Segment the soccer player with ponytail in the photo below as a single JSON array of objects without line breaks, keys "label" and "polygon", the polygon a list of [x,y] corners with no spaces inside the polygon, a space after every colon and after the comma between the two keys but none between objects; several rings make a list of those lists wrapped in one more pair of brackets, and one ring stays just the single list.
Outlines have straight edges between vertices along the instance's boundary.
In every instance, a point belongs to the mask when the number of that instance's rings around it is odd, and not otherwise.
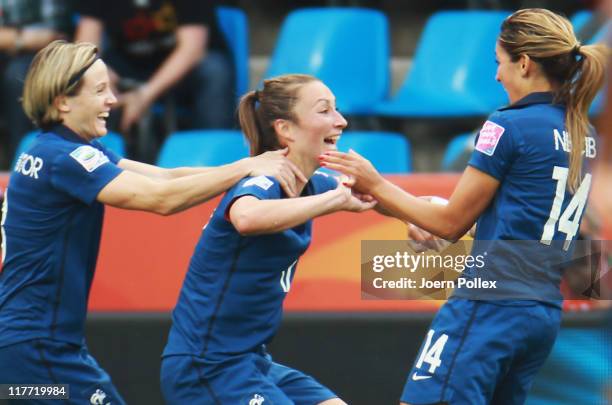
[{"label": "soccer player with ponytail", "polygon": [[496,77],[508,93],[510,104],[492,113],[481,129],[470,161],[447,205],[437,205],[409,194],[382,177],[367,160],[355,153],[328,152],[323,164],[354,178],[355,188],[376,198],[382,210],[414,225],[413,234],[427,239],[422,232],[455,241],[477,223],[475,241],[470,255],[486,257],[484,269],[467,268],[460,277],[472,281],[478,278],[495,283],[497,288],[457,288],[435,318],[407,381],[401,399],[403,404],[523,404],[534,377],[550,353],[560,326],[562,297],[559,288],[563,264],[571,260],[573,247],[591,185],[590,163],[597,157],[597,139],[588,120],[588,108],[603,82],[607,50],[603,45],[583,45],[579,43],[568,20],[546,9],[523,9],[512,14],[502,24],[495,51],[499,66]]},{"label": "soccer player with ponytail", "polygon": [[298,182],[299,198],[288,198],[275,178],[263,176],[246,177],[228,191],[204,228],[199,242],[196,247],[172,318],[173,322],[163,356],[161,371],[162,391],[167,404],[258,404],[347,405],[337,395],[308,375],[273,361],[264,347],[274,336],[281,322],[283,301],[290,289],[299,259],[310,244],[313,218],[341,210],[359,212],[373,207],[375,202],[364,196],[353,195],[349,187],[318,171],[320,154],[336,149],[336,143],[348,123],[337,110],[334,95],[320,80],[308,75],[292,74],[264,80],[263,89],[249,92],[241,98],[238,115],[242,129],[249,142],[252,156],[285,148],[289,150],[287,157],[308,178],[308,182]]}]

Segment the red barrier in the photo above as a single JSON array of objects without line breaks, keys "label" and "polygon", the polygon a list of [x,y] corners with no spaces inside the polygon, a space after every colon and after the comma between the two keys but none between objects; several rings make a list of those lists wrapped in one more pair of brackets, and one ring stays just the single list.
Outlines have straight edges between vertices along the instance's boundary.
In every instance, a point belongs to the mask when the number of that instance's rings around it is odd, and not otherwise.
[{"label": "red barrier", "polygon": [[[217,203],[217,199],[170,217],[107,207],[97,270],[89,302],[90,311],[168,311],[174,307],[190,257],[203,227]],[[338,213],[315,220],[312,245],[301,260],[284,308],[290,311],[354,311],[377,310],[385,311],[434,309],[439,305],[435,302],[361,300],[360,273],[360,243],[362,239],[405,239],[405,226],[400,221],[384,217],[372,212],[362,214]],[[436,174],[426,175],[395,176],[391,179],[405,189],[418,195],[438,195],[448,197],[457,181],[458,175]],[[0,176],[0,187],[6,188],[7,176]]]},{"label": "red barrier", "polygon": [[[170,217],[107,207],[97,270],[88,307],[94,311],[168,311],[174,307],[192,253],[202,229],[219,200],[215,200]],[[363,214],[339,213],[315,219],[312,245],[300,261],[284,308],[289,311],[419,311],[436,309],[441,303],[437,301],[404,301],[362,300],[360,278],[360,240],[400,240],[406,237],[404,224],[397,220],[381,216],[372,211]],[[417,195],[450,196],[459,176],[454,174],[417,174],[404,176],[391,176],[391,180],[403,188]],[[6,188],[8,176],[0,174],[0,188]]]},{"label": "red barrier", "polygon": [[[173,308],[191,255],[201,232],[218,200],[218,199],[170,217],[162,217],[151,214],[107,208],[97,272],[90,300],[90,309],[102,311],[165,311]],[[383,217],[373,212],[361,214],[338,213],[315,220],[312,245],[301,260],[290,292],[285,304],[286,311],[303,311],[421,310],[437,308],[437,302],[361,300],[360,271],[360,244],[362,239],[405,239],[405,226],[400,221]],[[392,181],[415,194],[449,196],[458,179],[458,175],[412,175],[392,177]]]}]

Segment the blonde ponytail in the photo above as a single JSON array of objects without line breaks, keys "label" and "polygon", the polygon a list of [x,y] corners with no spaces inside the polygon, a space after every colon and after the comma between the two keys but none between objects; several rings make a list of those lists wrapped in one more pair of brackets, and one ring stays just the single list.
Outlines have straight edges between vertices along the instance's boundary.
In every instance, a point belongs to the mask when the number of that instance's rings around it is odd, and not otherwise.
[{"label": "blonde ponytail", "polygon": [[570,135],[572,145],[569,160],[569,173],[568,186],[571,193],[576,191],[582,179],[582,157],[590,127],[588,116],[588,110],[597,92],[603,84],[608,49],[602,45],[581,46],[574,33],[572,25],[566,18],[545,9],[523,9],[512,14],[502,24],[499,43],[515,62],[523,55],[527,55],[541,66],[543,72],[551,82],[556,84],[555,102],[565,104],[566,108],[565,126]]},{"label": "blonde ponytail", "polygon": [[589,108],[598,91],[603,86],[605,71],[605,64],[607,48],[603,45],[589,45],[579,47],[579,66],[572,81],[569,82],[571,87],[567,95],[566,108],[566,128],[569,134],[572,145],[569,160],[569,174],[568,183],[570,191],[575,192],[579,186],[582,179],[583,156],[585,148],[585,139],[589,132],[590,125],[588,115]]}]

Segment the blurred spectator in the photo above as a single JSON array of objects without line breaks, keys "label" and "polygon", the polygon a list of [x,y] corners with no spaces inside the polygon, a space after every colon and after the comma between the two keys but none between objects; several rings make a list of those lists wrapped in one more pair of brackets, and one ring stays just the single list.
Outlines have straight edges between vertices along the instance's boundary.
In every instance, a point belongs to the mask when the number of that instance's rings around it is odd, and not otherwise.
[{"label": "blurred spectator", "polygon": [[23,84],[27,70],[36,52],[55,39],[65,38],[69,36],[73,27],[73,14],[70,0],[0,0],[0,63],[4,72],[2,80],[2,105],[9,137],[8,147],[4,152],[9,162],[20,140],[25,133],[34,128],[23,112],[20,102]]},{"label": "blurred spectator", "polygon": [[139,84],[136,88],[127,88],[118,97],[122,110],[119,129],[124,134],[143,117],[153,103],[170,90],[174,98],[190,110],[188,126],[195,128],[232,128],[235,93],[232,61],[223,38],[217,27],[215,11],[216,2],[195,0],[92,0],[80,3],[81,17],[77,28],[76,41],[87,41],[100,45],[107,40],[102,47],[105,61],[112,70],[111,81],[122,90],[121,84],[127,79]]}]

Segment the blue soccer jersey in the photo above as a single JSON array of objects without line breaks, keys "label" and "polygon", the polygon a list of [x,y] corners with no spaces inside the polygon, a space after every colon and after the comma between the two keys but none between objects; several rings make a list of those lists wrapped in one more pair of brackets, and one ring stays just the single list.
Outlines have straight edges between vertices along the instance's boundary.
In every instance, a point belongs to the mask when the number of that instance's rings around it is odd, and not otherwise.
[{"label": "blue soccer jersey", "polygon": [[[187,354],[211,360],[256,350],[271,339],[277,330],[281,321],[283,300],[290,289],[299,257],[305,252],[311,241],[312,220],[281,232],[263,235],[243,236],[238,233],[227,217],[230,204],[239,197],[250,195],[262,200],[285,198],[280,186],[276,179],[261,176],[244,179],[227,192],[204,229],[191,260],[176,307],[173,312],[173,323],[163,356]],[[321,173],[315,173],[304,189],[303,196],[320,194],[337,187],[336,179]]]},{"label": "blue soccer jersey", "polygon": [[2,230],[3,234],[3,268],[0,274],[0,347],[37,338],[46,338],[78,344],[82,344],[88,297],[96,264],[101,233],[104,206],[95,200],[99,192],[122,171],[116,165],[119,158],[96,141],[89,143],[63,125],[39,135],[28,150],[19,156],[10,178],[3,208]]},{"label": "blue soccer jersey", "polygon": [[[559,289],[562,267],[571,260],[573,245],[586,201],[590,184],[590,174],[583,174],[580,186],[574,194],[568,192],[569,137],[565,131],[565,107],[553,104],[551,93],[534,93],[492,114],[481,129],[469,165],[499,180],[500,184],[495,196],[478,221],[472,255],[484,257],[484,268],[472,267],[463,272],[462,279],[472,282],[472,287],[455,288],[454,294],[442,307],[434,319],[406,382],[401,400],[407,403],[449,403],[453,404],[524,403],[534,377],[550,353],[560,326],[562,298]],[[586,160],[596,157],[595,139],[588,136],[585,151]],[[478,280],[497,283],[495,288],[476,288]]]},{"label": "blue soccer jersey", "polygon": [[481,129],[469,165],[500,180],[500,186],[493,200],[479,218],[472,255],[483,255],[485,266],[478,270],[474,266],[463,273],[465,279],[480,279],[496,281],[496,289],[456,288],[454,297],[478,299],[513,299],[542,301],[560,306],[562,299],[559,288],[563,268],[572,258],[573,242],[577,235],[580,222],[589,192],[591,175],[587,173],[588,161],[596,156],[596,139],[590,135],[586,140],[584,173],[579,187],[574,194],[568,192],[569,153],[571,146],[565,127],[565,108],[561,105],[554,105],[551,93],[532,93],[521,100],[492,114]]}]

